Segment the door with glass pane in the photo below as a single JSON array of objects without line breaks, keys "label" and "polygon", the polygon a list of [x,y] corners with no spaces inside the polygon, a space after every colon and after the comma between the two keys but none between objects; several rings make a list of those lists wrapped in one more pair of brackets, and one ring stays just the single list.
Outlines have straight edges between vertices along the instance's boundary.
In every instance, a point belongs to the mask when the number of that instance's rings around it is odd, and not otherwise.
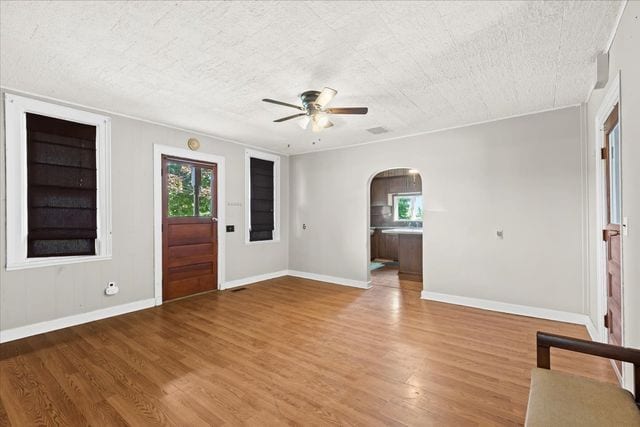
[{"label": "door with glass pane", "polygon": [[216,165],[177,158],[163,156],[163,223],[162,227],[163,245],[163,297],[164,301],[217,289],[217,184]]},{"label": "door with glass pane", "polygon": [[608,342],[617,345],[622,345],[622,324],[621,251],[621,221],[620,158],[620,130],[618,110],[617,104],[604,124],[604,146],[602,152],[602,157],[605,167],[606,200],[604,216],[606,224],[603,231],[603,238],[605,242],[606,252],[607,312],[605,316],[605,326],[608,330]]}]

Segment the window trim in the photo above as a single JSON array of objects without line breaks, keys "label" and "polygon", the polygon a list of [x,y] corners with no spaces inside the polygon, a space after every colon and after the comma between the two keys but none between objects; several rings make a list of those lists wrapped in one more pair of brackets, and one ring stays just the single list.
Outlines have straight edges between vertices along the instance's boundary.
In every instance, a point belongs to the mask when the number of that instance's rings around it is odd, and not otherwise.
[{"label": "window trim", "polygon": [[[245,151],[245,225],[244,229],[245,233],[245,245],[251,245],[276,243],[280,242],[280,156],[273,154],[247,149]],[[251,174],[250,163],[251,158],[255,158],[274,162],[274,222],[273,239],[269,240],[254,241],[250,241],[251,210]]]},{"label": "window trim", "polygon": [[[6,93],[5,98],[6,187],[6,233],[7,239],[5,267],[7,271],[32,268],[112,259],[111,174],[111,119],[105,116],[20,96]],[[27,194],[28,190],[26,112],[96,126],[97,210],[97,234],[95,255],[31,258],[27,258],[28,210]]]},{"label": "window trim", "polygon": [[[414,192],[409,193],[397,193],[393,194],[393,199],[392,197],[393,204],[392,208],[393,212],[393,222],[422,222],[424,219],[400,219],[397,215],[397,207],[396,198],[401,197],[411,197],[415,198],[418,197],[422,197],[422,193]],[[424,216],[424,207],[423,209],[423,218]],[[424,205],[424,198],[423,200],[423,207]]]}]

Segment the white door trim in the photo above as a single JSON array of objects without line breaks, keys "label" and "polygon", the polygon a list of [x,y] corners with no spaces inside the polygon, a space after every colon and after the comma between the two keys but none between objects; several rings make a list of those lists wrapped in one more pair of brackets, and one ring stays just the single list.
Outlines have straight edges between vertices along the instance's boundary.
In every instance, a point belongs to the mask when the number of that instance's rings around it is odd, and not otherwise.
[{"label": "white door trim", "polygon": [[[603,140],[603,126],[609,115],[617,103],[620,113],[620,73],[618,73],[612,81],[597,111],[594,123],[595,172],[596,188],[596,225],[595,234],[596,238],[597,302],[597,311],[596,326],[601,342],[608,342],[608,332],[604,325],[603,318],[607,311],[606,250],[606,244],[602,239],[602,231],[605,225],[606,218],[604,213],[607,201],[605,185],[606,181],[605,174],[606,170],[603,165],[600,152]],[[625,345],[624,328],[624,284],[623,277],[621,273],[621,345]],[[616,373],[624,385],[624,368],[621,378],[616,366],[612,364]],[[620,133],[622,137],[622,122],[619,114]],[[622,261],[622,248],[621,251],[621,269],[623,268]],[[624,148],[621,144],[621,153]]]},{"label": "white door trim", "polygon": [[218,289],[222,289],[225,277],[225,239],[226,235],[225,210],[226,205],[225,194],[225,157],[217,155],[193,151],[176,147],[154,144],[154,169],[153,173],[154,187],[154,289],[155,305],[162,305],[162,299],[162,186],[162,155],[168,155],[198,161],[213,163],[217,164],[217,177],[218,235]]}]

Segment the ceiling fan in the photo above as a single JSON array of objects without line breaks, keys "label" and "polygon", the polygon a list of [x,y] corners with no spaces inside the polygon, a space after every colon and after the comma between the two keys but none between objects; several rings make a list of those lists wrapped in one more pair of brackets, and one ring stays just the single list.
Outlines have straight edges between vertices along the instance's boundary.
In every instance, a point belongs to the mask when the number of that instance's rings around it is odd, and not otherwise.
[{"label": "ceiling fan", "polygon": [[275,104],[294,108],[303,112],[275,120],[274,122],[282,122],[300,117],[304,117],[299,123],[304,130],[311,124],[311,129],[315,132],[319,132],[323,129],[328,128],[334,125],[329,119],[329,114],[356,114],[363,115],[368,113],[368,107],[342,107],[326,108],[327,104],[332,100],[337,93],[337,90],[326,87],[321,91],[310,90],[302,93],[299,96],[302,106],[292,104],[271,99],[263,99],[262,101]]}]

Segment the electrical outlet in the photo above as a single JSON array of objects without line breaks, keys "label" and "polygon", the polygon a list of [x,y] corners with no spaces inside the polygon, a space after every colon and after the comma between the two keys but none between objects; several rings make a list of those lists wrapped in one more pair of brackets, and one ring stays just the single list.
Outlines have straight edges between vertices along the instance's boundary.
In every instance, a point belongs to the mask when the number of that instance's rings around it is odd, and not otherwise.
[{"label": "electrical outlet", "polygon": [[116,284],[115,282],[108,282],[108,284],[106,288],[105,289],[105,294],[109,296],[111,296],[116,294],[119,292],[119,288]]}]

